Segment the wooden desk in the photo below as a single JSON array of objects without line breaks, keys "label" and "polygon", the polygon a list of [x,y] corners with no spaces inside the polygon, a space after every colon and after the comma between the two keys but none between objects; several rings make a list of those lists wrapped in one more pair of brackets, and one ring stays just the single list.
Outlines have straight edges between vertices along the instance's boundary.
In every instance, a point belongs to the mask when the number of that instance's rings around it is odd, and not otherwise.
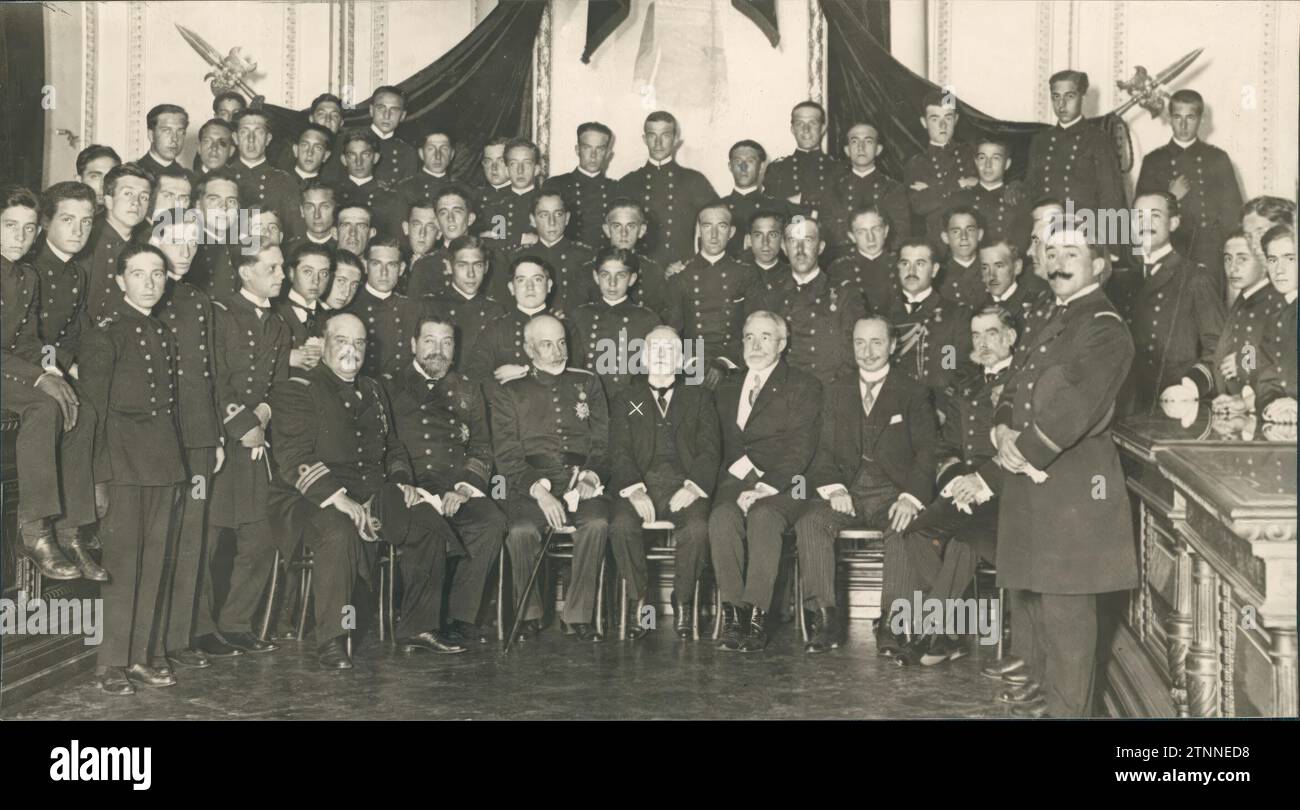
[{"label": "wooden desk", "polygon": [[1119,716],[1297,716],[1296,621],[1296,450],[1294,432],[1255,422],[1215,420],[1203,412],[1186,424],[1156,416],[1123,421],[1114,431],[1134,504],[1140,549],[1141,586],[1132,595],[1125,619],[1115,638],[1105,698],[1108,711]]}]

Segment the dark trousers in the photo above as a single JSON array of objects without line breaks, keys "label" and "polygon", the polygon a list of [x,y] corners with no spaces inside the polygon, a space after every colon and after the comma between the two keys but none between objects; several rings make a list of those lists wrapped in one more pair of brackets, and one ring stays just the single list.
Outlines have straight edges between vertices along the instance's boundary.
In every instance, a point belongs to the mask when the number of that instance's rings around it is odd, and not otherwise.
[{"label": "dark trousers", "polygon": [[[562,618],[567,624],[592,623],[600,562],[604,555],[609,532],[610,502],[603,496],[579,502],[578,510],[570,515],[570,525],[574,526],[572,571],[568,584]],[[531,497],[513,497],[507,501],[508,529],[506,545],[510,557],[515,600],[521,597],[540,547],[542,532],[548,530],[545,516]],[[539,583],[524,610],[524,620],[541,619],[542,613]]]},{"label": "dark trousers", "polygon": [[[657,519],[674,522],[674,595],[684,605],[692,599],[695,586],[703,570],[708,552],[709,508],[707,499],[699,499],[678,513],[669,512],[668,503],[677,489],[665,493],[650,491]],[[638,601],[646,595],[648,588],[648,573],[641,518],[626,498],[618,497],[615,501],[610,534],[611,549],[619,572],[627,582],[630,597]]]},{"label": "dark trousers", "polygon": [[1026,659],[1030,677],[1041,684],[1048,714],[1053,717],[1090,717],[1093,713],[1093,691],[1097,658],[1097,600],[1094,594],[1067,595],[1023,592],[1024,613],[1032,627],[1031,648]]},{"label": "dark trousers", "polygon": [[208,499],[216,453],[214,448],[189,448],[184,451],[187,479],[181,486],[173,510],[167,560],[163,641],[163,647],[168,653],[190,647],[203,571]]},{"label": "dark trousers", "polygon": [[172,486],[142,486],[110,484],[110,508],[101,525],[105,567],[111,572],[111,580],[100,587],[104,608],[104,638],[98,653],[98,667],[126,667],[137,663],[148,665],[151,656],[161,651],[157,638],[152,637],[164,590],[164,562],[167,552],[170,519],[176,488]]},{"label": "dark trousers", "polygon": [[[828,501],[821,499],[809,501],[795,523],[801,580],[804,590],[804,608],[811,610],[836,606],[835,579],[835,543],[838,532],[847,527],[878,529],[886,529],[889,523],[888,510],[897,497],[897,490],[880,488],[866,497],[853,497],[854,515],[848,515],[835,511]],[[892,533],[886,532],[886,546]]]},{"label": "dark trousers", "polygon": [[710,552],[719,590],[724,602],[740,605],[749,605],[766,611],[770,609],[781,556],[784,532],[793,525],[805,507],[805,502],[783,493],[759,499],[751,506],[746,516],[735,502],[741,493],[753,487],[730,476],[719,485],[709,522]]},{"label": "dark trousers", "polygon": [[507,529],[507,523],[504,513],[489,497],[469,498],[448,520],[452,529],[460,539],[469,555],[458,560],[451,588],[447,618],[476,625],[486,581],[501,550]]},{"label": "dark trousers", "polygon": [[[211,634],[216,631],[245,633],[251,632],[254,614],[268,583],[274,559],[275,547],[269,521],[264,519],[231,527],[223,527],[217,522],[210,521],[203,565],[202,594],[193,631],[195,637]],[[223,528],[233,528],[236,536],[235,556],[230,575],[230,587],[224,603],[218,612],[212,574],[212,567],[219,545],[220,533]]]},{"label": "dark trousers", "polygon": [[94,489],[92,454],[96,415],[87,400],[82,400],[77,425],[71,430],[64,432],[61,412],[54,399],[35,387],[7,381],[0,389],[0,407],[17,412],[21,418],[15,446],[16,461],[20,476],[18,515],[19,526],[52,517],[58,529],[71,530],[95,522]]},{"label": "dark trousers", "polygon": [[973,507],[971,515],[959,511],[950,499],[937,497],[905,531],[904,540],[909,569],[923,598],[960,599],[973,580],[979,559],[995,561],[998,506],[995,499]]}]

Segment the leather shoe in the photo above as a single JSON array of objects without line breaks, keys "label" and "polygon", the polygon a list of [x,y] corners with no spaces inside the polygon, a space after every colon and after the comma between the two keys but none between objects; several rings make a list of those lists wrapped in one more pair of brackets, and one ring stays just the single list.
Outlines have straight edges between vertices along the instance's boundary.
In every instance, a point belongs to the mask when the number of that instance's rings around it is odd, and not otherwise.
[{"label": "leather shoe", "polygon": [[886,627],[877,627],[876,637],[877,643],[877,655],[886,658],[895,658],[908,644],[906,637],[893,632]]},{"label": "leather shoe", "polygon": [[1046,705],[1041,702],[1035,702],[1033,703],[1021,704],[1013,705],[1010,710],[1011,716],[1023,719],[1041,719],[1049,717],[1046,710]]},{"label": "leather shoe", "polygon": [[1008,684],[1015,686],[1023,685],[1029,683],[1031,679],[1027,667],[1007,673],[1002,676],[1002,681]]},{"label": "leather shoe", "polygon": [[922,650],[918,662],[923,666],[932,666],[964,657],[968,652],[960,640],[955,640],[945,634],[940,633],[930,637],[927,645]]},{"label": "leather shoe", "polygon": [[336,636],[318,647],[318,663],[322,669],[333,670],[345,670],[353,668],[353,664],[347,652],[345,641],[345,636]]},{"label": "leather shoe", "polygon": [[748,623],[747,609],[723,602],[723,615],[718,619],[723,622],[722,633],[717,648],[726,651],[739,651]]},{"label": "leather shoe", "polygon": [[467,651],[466,647],[450,642],[442,637],[440,633],[426,631],[415,636],[399,639],[396,642],[398,648],[401,652],[409,654],[420,650],[443,654],[455,654]]},{"label": "leather shoe", "polygon": [[110,667],[98,675],[98,684],[101,690],[108,694],[120,696],[132,695],[136,692],[135,688],[128,678],[123,668],[117,667]]},{"label": "leather shoe", "polygon": [[1014,704],[1022,704],[1032,702],[1041,698],[1039,684],[1031,682],[1024,685],[1013,687],[1001,693],[997,698],[999,702]]},{"label": "leather shoe", "polygon": [[149,667],[157,673],[165,677],[170,677],[174,678],[174,672],[170,664],[166,658],[161,659],[155,659],[151,661]]},{"label": "leather shoe", "polygon": [[839,630],[835,607],[823,607],[817,611],[814,621],[814,631],[812,637],[805,646],[805,652],[815,654],[825,653],[839,646]]},{"label": "leather shoe", "polygon": [[228,644],[215,634],[208,634],[195,639],[192,649],[208,658],[229,658],[244,655],[243,651]]},{"label": "leather shoe", "polygon": [[278,645],[270,642],[260,640],[250,632],[236,632],[223,635],[228,645],[245,652],[255,654],[271,652],[279,649]]},{"label": "leather shoe", "polygon": [[520,625],[517,638],[520,641],[525,641],[534,638],[541,633],[541,629],[540,620],[524,620]]},{"label": "leather shoe", "polygon": [[170,664],[178,668],[192,668],[197,669],[206,668],[211,665],[211,661],[203,653],[193,649],[183,649],[173,652],[168,655],[167,659]]},{"label": "leather shoe", "polygon": [[1012,656],[1007,656],[994,662],[981,670],[981,674],[989,678],[997,680],[1004,679],[1007,674],[1025,668],[1025,663],[1022,659]]},{"label": "leather shoe", "polygon": [[103,583],[110,580],[109,573],[93,559],[76,533],[77,530],[72,530],[72,535],[69,539],[59,538],[59,546],[71,562],[78,567],[81,577],[89,580]]},{"label": "leather shoe", "polygon": [[741,642],[740,651],[745,652],[759,652],[765,648],[767,641],[767,635],[765,627],[767,615],[765,611],[757,607],[753,607],[747,632]]},{"label": "leather shoe", "polygon": [[488,643],[488,638],[481,628],[474,624],[457,620],[443,634],[444,639],[455,644],[478,643]]},{"label": "leather shoe", "polygon": [[672,602],[674,613],[674,631],[678,638],[687,639],[694,635],[694,624],[693,603],[678,603],[675,592],[672,595]]},{"label": "leather shoe", "polygon": [[20,531],[22,542],[19,548],[20,552],[36,564],[42,576],[54,580],[74,580],[81,577],[81,569],[75,564],[67,559],[55,541],[53,531],[46,521],[24,524]]},{"label": "leather shoe", "polygon": [[569,626],[571,627],[577,640],[590,643],[603,641],[603,638],[598,634],[594,625],[587,623],[576,623]]},{"label": "leather shoe", "polygon": [[164,674],[144,664],[136,663],[127,668],[126,673],[130,679],[143,685],[153,687],[168,687],[176,684],[176,680],[170,673]]}]

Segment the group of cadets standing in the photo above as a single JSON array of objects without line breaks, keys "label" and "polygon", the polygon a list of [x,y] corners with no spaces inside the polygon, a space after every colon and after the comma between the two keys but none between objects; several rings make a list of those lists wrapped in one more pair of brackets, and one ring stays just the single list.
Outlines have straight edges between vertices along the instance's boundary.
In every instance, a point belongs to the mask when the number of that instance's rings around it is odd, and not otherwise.
[{"label": "group of cadets standing", "polygon": [[[735,188],[720,197],[702,173],[676,163],[682,130],[670,112],[653,112],[643,124],[647,163],[618,180],[604,176],[615,135],[600,122],[578,127],[575,170],[545,180],[539,148],[524,138],[492,140],[484,149],[480,184],[449,176],[457,144],[437,127],[413,147],[394,134],[406,115],[399,87],[375,90],[369,128],[341,131],[342,101],[319,95],[295,143],[273,144],[268,116],[231,92],[217,97],[189,172],[176,163],[190,122],[184,109],[165,103],[148,112],[149,152],[130,164],[104,145],[82,150],[76,182],[55,183],[40,196],[9,188],[3,204],[4,406],[21,414],[22,547],[48,577],[100,580],[110,612],[100,683],[113,694],[175,683],[173,667],[207,667],[210,659],[276,649],[252,630],[277,548],[289,557],[300,540],[317,553],[317,633],[324,667],[351,666],[337,618],[378,532],[403,546],[405,647],[455,653],[476,638],[481,587],[502,544],[514,556],[517,587],[544,528],[574,522],[576,554],[564,620],[588,641],[595,571],[607,538],[636,598],[647,588],[637,522],[680,512],[675,607],[684,606],[709,555],[725,599],[723,649],[761,650],[782,533],[796,530],[814,629],[810,653],[838,645],[831,548],[836,530],[857,521],[888,530],[885,595],[962,594],[977,558],[1012,546],[1018,559],[999,561],[1028,640],[993,673],[1017,686],[1004,697],[1026,712],[1089,713],[1096,594],[1133,585],[1131,549],[1107,564],[1085,551],[1046,555],[1024,513],[1007,529],[990,495],[1025,508],[1046,502],[1021,473],[1051,464],[1056,511],[1088,510],[1070,484],[1088,464],[1113,472],[1105,430],[1116,414],[1152,413],[1189,398],[1292,423],[1296,414],[1294,204],[1264,196],[1243,207],[1228,155],[1196,138],[1204,101],[1186,89],[1171,97],[1172,141],[1146,156],[1136,190],[1140,248],[1127,255],[1047,238],[1067,210],[1126,208],[1120,170],[1104,133],[1080,114],[1088,76],[1064,70],[1049,83],[1057,123],[1034,136],[1024,181],[1008,181],[1009,147],[995,138],[954,142],[959,113],[951,95],[931,94],[920,122],[929,141],[894,180],[875,164],[886,145],[876,124],[858,121],[846,131],[842,160],[821,150],[828,122],[821,104],[800,102],[790,115],[797,151],[771,162],[758,141],[740,140],[727,154]],[[878,631],[882,654],[929,664],[959,657],[962,648],[943,633],[905,641],[885,616]],[[638,375],[622,363],[650,333],[677,347],[668,364]],[[1073,376],[1052,401],[1029,393],[1055,360],[1081,364],[1089,391]],[[216,594],[211,569],[222,530],[236,537],[229,592]],[[458,556],[449,618],[438,608],[447,556]],[[107,571],[87,553],[96,519]],[[806,505],[791,489],[807,473],[817,492]],[[493,469],[509,484],[504,504],[494,504]],[[1094,277],[1054,299],[1047,287]],[[524,633],[535,632],[540,606],[528,605]],[[676,631],[691,632],[689,610],[677,609]],[[1065,653],[1088,670],[1062,674]],[[704,386],[677,384],[694,372]]]}]

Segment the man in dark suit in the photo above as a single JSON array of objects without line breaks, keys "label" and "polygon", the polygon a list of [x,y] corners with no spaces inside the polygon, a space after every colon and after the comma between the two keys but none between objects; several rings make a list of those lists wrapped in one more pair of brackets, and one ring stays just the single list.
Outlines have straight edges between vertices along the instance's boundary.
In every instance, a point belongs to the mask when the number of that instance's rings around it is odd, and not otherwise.
[{"label": "man in dark suit", "polygon": [[821,421],[822,390],[817,378],[791,367],[780,359],[788,340],[787,326],[779,315],[760,310],[748,315],[743,330],[744,360],[749,370],[721,382],[716,395],[722,438],[722,470],[709,521],[710,552],[723,604],[723,631],[719,649],[750,652],[763,650],[767,641],[767,614],[771,606],[785,532],[805,506],[801,497],[806,484],[803,478],[816,449]]},{"label": "man in dark suit", "polygon": [[526,347],[525,326],[535,316],[546,312],[560,318],[562,313],[547,307],[547,300],[553,285],[550,265],[527,255],[520,255],[512,261],[509,270],[512,276],[509,286],[513,302],[505,316],[487,324],[480,334],[471,354],[466,355],[464,363],[465,375],[484,387],[490,399],[493,387],[526,376],[529,372],[529,355]]},{"label": "man in dark suit", "polygon": [[857,320],[852,337],[856,369],[838,378],[826,391],[820,446],[809,480],[821,500],[809,501],[794,524],[806,602],[798,608],[813,612],[815,633],[805,648],[809,653],[822,653],[838,646],[840,629],[835,592],[835,538],[840,529],[851,525],[886,530],[881,630],[878,635],[881,655],[897,649],[897,638],[886,630],[895,598],[908,599],[911,595],[903,534],[933,495],[930,471],[934,469],[936,419],[927,388],[890,367],[895,344],[890,323],[877,315]]},{"label": "man in dark suit", "polygon": [[339,137],[338,142],[346,172],[345,177],[338,182],[339,192],[339,213],[349,206],[361,206],[371,213],[371,226],[379,233],[385,235],[397,235],[403,215],[400,200],[378,176],[377,164],[381,147],[378,137],[370,130],[353,130],[345,130]]},{"label": "man in dark suit", "polygon": [[781,209],[773,210],[758,210],[749,220],[747,226],[741,224],[735,225],[738,229],[744,226],[748,228],[744,243],[746,247],[745,253],[740,257],[742,263],[754,267],[764,281],[782,276],[789,271],[789,266],[782,252],[783,234],[787,219]]},{"label": "man in dark suit", "polygon": [[283,224],[300,203],[299,184],[295,177],[274,166],[267,158],[266,153],[272,138],[269,116],[262,109],[248,109],[240,113],[234,120],[238,155],[228,166],[238,185],[241,204],[248,209],[267,209],[275,211]]},{"label": "man in dark suit", "polygon": [[407,117],[405,93],[396,86],[386,85],[375,89],[369,104],[371,122],[369,130],[376,138],[378,165],[376,169],[376,178],[383,187],[391,189],[416,173],[421,165],[416,149],[395,135],[398,125]]},{"label": "man in dark suit", "polygon": [[986,239],[1010,238],[1023,248],[1023,239],[1030,226],[1030,200],[1028,191],[1021,181],[1005,181],[1005,173],[1011,166],[1008,145],[1003,141],[991,138],[978,140],[974,157],[979,183],[966,191],[967,202],[979,215]]},{"label": "man in dark suit", "polygon": [[1259,388],[1256,400],[1256,408],[1266,421],[1295,425],[1297,418],[1297,283],[1296,238],[1294,229],[1283,224],[1268,230],[1261,241],[1266,258],[1270,282],[1281,295],[1286,303],[1275,320],[1267,328],[1260,360]]},{"label": "man in dark suit", "polygon": [[77,179],[94,190],[97,201],[96,206],[97,213],[103,208],[103,179],[111,169],[121,164],[122,160],[116,151],[108,146],[93,144],[79,151],[75,164]]},{"label": "man in dark suit", "polygon": [[[718,472],[721,451],[717,412],[711,393],[701,385],[691,385],[682,373],[683,353],[679,335],[669,326],[656,326],[645,337],[644,357],[648,373],[623,390],[623,396],[611,402],[611,455],[614,461],[611,487],[617,494],[609,537],[617,567],[629,586],[629,596],[639,604],[647,591],[648,581],[642,525],[660,520],[671,521],[675,527],[674,576],[672,598],[675,634],[684,639],[693,634],[693,594],[707,559],[709,506]],[[632,630],[634,640],[645,632],[638,623]]]},{"label": "man in dark suit", "polygon": [[[602,641],[592,622],[600,562],[605,553],[609,523],[609,497],[603,494],[610,475],[608,407],[599,380],[587,371],[566,367],[567,350],[563,324],[552,315],[538,315],[524,329],[525,348],[530,363],[523,375],[493,389],[491,420],[495,461],[508,486],[507,514],[510,526],[505,542],[512,562],[516,599],[522,598],[532,565],[541,548],[542,530],[574,526],[572,572],[566,593],[562,619],[582,642]],[[523,639],[538,633],[543,609],[536,589],[523,609]]]},{"label": "man in dark suit", "polygon": [[578,126],[576,150],[578,164],[573,171],[550,178],[545,184],[544,190],[556,191],[562,195],[566,209],[571,213],[566,233],[569,238],[595,248],[601,244],[603,224],[609,204],[615,199],[617,182],[605,174],[613,154],[613,132],[600,122],[586,122]]},{"label": "man in dark suit", "polygon": [[271,391],[271,404],[276,413],[275,473],[271,506],[278,535],[294,546],[300,537],[313,552],[313,585],[319,665],[326,669],[350,669],[352,665],[345,643],[356,574],[370,578],[376,556],[368,552],[381,539],[401,551],[398,561],[402,583],[402,598],[394,635],[399,650],[406,652],[461,653],[465,648],[442,637],[439,628],[442,583],[447,555],[459,551],[453,533],[438,511],[443,505],[416,488],[407,452],[398,439],[386,395],[379,382],[360,374],[366,347],[366,329],[355,316],[345,313],[333,316],[325,326],[325,345],[320,363],[311,370],[276,382]]},{"label": "man in dark suit", "polygon": [[[33,244],[39,229],[38,201],[29,190],[14,186],[0,187],[0,378],[0,406],[21,416],[14,449],[22,484],[18,496],[17,523],[22,542],[17,549],[35,562],[42,576],[56,581],[82,577],[81,564],[102,581],[102,570],[81,548],[79,540],[69,552],[77,562],[68,559],[55,540],[51,523],[64,517],[70,525],[65,535],[75,539],[77,527],[95,521],[94,484],[90,471],[95,412],[85,407],[59,367],[42,356],[38,325],[40,314],[40,285],[37,271],[21,261]],[[64,203],[63,209],[93,210],[93,196],[77,187],[77,203]],[[83,223],[77,217],[56,226],[55,242],[65,243],[64,230],[80,231]],[[87,422],[91,425],[76,432],[79,422]],[[65,193],[79,184],[67,183]]]},{"label": "man in dark suit", "polygon": [[457,644],[487,641],[477,623],[484,587],[501,550],[507,528],[505,515],[489,495],[493,456],[482,389],[451,368],[456,351],[454,324],[430,316],[421,319],[413,347],[413,362],[388,374],[384,382],[390,398],[397,435],[409,454],[415,485],[441,498],[442,513],[465,548],[466,556],[458,559],[450,590],[446,640]]},{"label": "man in dark suit", "polygon": [[297,214],[293,218],[286,234],[286,245],[290,253],[299,245],[312,244],[333,250],[339,246],[335,226],[335,214],[338,209],[338,190],[334,184],[316,177],[305,182],[300,193]]},{"label": "man in dark suit", "polygon": [[94,470],[96,483],[109,486],[112,505],[101,524],[106,565],[114,574],[101,588],[105,617],[104,641],[97,658],[100,689],[114,695],[134,694],[133,682],[152,687],[167,687],[177,682],[169,666],[151,667],[151,656],[164,653],[157,613],[167,590],[164,575],[171,515],[178,485],[186,479],[177,421],[175,337],[151,312],[166,291],[166,257],[153,245],[132,244],[117,256],[117,277],[124,299],[87,334],[81,351],[80,380],[87,400],[101,417],[96,427]]},{"label": "man in dark suit", "polygon": [[[321,177],[321,168],[328,160],[334,147],[334,136],[327,128],[314,124],[308,124],[299,135],[292,148],[296,161],[289,175],[296,184],[296,194],[283,212],[286,241],[304,240],[309,230],[305,217],[309,211],[305,198],[307,188],[319,188],[318,184],[324,182]],[[318,223],[313,228],[319,237],[321,229]]]},{"label": "man in dark suit", "polygon": [[453,182],[450,169],[456,150],[449,133],[440,128],[434,128],[426,133],[417,152],[420,162],[420,170],[411,175],[394,187],[395,193],[407,207],[419,200],[434,201],[442,190]]},{"label": "man in dark suit", "polygon": [[535,232],[531,219],[539,193],[537,181],[540,170],[540,151],[535,143],[523,138],[514,138],[505,145],[504,155],[510,184],[494,193],[485,202],[478,225],[482,237],[501,249],[509,250],[534,242]]},{"label": "man in dark suit", "polygon": [[1024,590],[1025,630],[1031,634],[1026,658],[1031,682],[1010,697],[1021,702],[1015,713],[1030,716],[1091,716],[1097,657],[1097,595],[1136,587],[1139,581],[1132,515],[1123,472],[1110,428],[1119,391],[1133,357],[1133,340],[1097,281],[1105,265],[1104,248],[1091,244],[1079,230],[1059,229],[1047,238],[1046,259],[1056,305],[1031,324],[995,411],[993,436],[998,463],[1004,470],[998,517],[998,585]]},{"label": "man in dark suit", "polygon": [[[528,220],[537,236],[537,242],[521,247],[514,254],[518,256],[529,256],[546,261],[554,272],[551,308],[566,313],[569,317],[580,305],[601,299],[592,275],[596,252],[591,246],[570,239],[566,232],[569,215],[563,198],[558,192],[544,191],[534,195]],[[488,292],[501,301],[510,294],[502,274],[497,274]]]},{"label": "man in dark suit", "polygon": [[947,256],[942,260],[936,273],[934,286],[941,296],[969,309],[974,307],[986,292],[978,262],[978,246],[984,238],[984,229],[982,220],[974,209],[967,206],[958,206],[944,211],[942,240],[947,249]]},{"label": "man in dark suit", "polygon": [[1181,225],[1177,200],[1168,192],[1154,192],[1135,199],[1136,226],[1143,251],[1142,283],[1134,298],[1130,326],[1137,353],[1119,403],[1121,415],[1154,413],[1161,399],[1174,398],[1200,399],[1200,390],[1213,388],[1213,363],[1226,314],[1223,298],[1205,268],[1192,264],[1174,250],[1169,235]]},{"label": "man in dark suit", "polygon": [[642,204],[628,197],[618,197],[612,200],[603,220],[602,232],[611,247],[630,251],[636,255],[638,266],[638,282],[631,292],[632,300],[665,317],[667,310],[665,297],[668,277],[664,266],[647,255],[637,247],[647,231],[646,213]]},{"label": "man in dark suit", "polygon": [[189,121],[187,112],[178,105],[166,103],[153,106],[146,115],[146,123],[149,135],[150,147],[146,154],[135,161],[145,171],[155,175],[163,168],[174,164],[185,144],[185,136]]}]

